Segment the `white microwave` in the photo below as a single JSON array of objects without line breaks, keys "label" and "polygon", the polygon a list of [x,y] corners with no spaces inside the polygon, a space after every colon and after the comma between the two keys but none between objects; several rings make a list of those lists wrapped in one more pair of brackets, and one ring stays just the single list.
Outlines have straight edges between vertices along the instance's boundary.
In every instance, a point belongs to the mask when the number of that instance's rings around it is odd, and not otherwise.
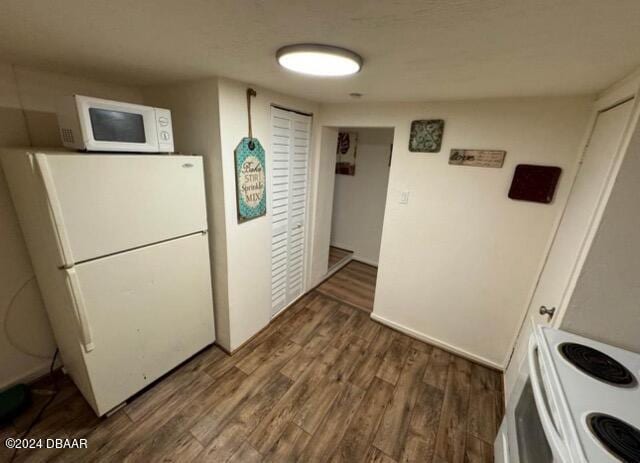
[{"label": "white microwave", "polygon": [[84,151],[172,153],[174,149],[171,115],[170,110],[78,95],[61,98],[57,112],[57,116],[62,142],[65,147]]}]

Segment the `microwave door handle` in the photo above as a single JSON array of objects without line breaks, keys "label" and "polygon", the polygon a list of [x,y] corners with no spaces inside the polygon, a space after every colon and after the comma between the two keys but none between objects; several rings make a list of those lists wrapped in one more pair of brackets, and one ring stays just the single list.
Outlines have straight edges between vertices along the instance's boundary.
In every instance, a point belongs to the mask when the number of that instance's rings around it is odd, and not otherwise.
[{"label": "microwave door handle", "polygon": [[538,354],[537,356],[538,346],[533,333],[529,339],[528,350],[528,355],[530,378],[535,402],[545,434],[550,441],[550,443],[560,457],[562,462],[570,462],[567,449],[563,442],[562,437],[559,435],[549,411],[543,395],[541,378],[538,372]]},{"label": "microwave door handle", "polygon": [[46,155],[42,153],[36,153],[35,158],[43,183],[46,199],[56,238],[58,251],[62,262],[62,267],[67,268],[73,265],[74,261],[65,226],[61,207],[50,167]]},{"label": "microwave door handle", "polygon": [[73,308],[80,333],[80,339],[86,353],[91,352],[95,347],[89,322],[87,316],[85,303],[75,268],[65,269],[67,276],[66,281],[72,301]]}]

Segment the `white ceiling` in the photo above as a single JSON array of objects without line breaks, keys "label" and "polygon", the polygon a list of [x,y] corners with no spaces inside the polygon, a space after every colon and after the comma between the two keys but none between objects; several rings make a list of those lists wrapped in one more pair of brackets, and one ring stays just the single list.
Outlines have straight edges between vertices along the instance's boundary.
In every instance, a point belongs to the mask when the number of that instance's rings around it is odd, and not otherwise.
[{"label": "white ceiling", "polygon": [[[585,93],[599,91],[640,64],[640,0],[221,0],[0,0],[0,59],[18,64],[137,85],[221,75],[319,101],[346,101],[350,92],[364,93],[362,100],[395,101]],[[325,43],[349,48],[364,56],[364,68],[358,75],[347,78],[313,78],[296,75],[279,68],[273,55],[280,46],[300,42]]]}]

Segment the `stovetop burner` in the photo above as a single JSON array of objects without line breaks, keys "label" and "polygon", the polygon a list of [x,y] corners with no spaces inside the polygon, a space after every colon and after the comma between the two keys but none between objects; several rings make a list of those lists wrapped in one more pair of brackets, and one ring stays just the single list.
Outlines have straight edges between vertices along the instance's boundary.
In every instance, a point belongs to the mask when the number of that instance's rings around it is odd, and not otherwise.
[{"label": "stovetop burner", "polygon": [[573,343],[562,343],[559,348],[561,353],[566,360],[582,371],[591,376],[604,382],[617,386],[634,386],[636,381],[631,372],[621,364],[607,355],[595,349],[581,344]]},{"label": "stovetop burner", "polygon": [[635,463],[640,462],[640,430],[614,417],[605,414],[595,413],[587,416],[587,422],[590,429],[604,447],[611,453],[625,463]]}]

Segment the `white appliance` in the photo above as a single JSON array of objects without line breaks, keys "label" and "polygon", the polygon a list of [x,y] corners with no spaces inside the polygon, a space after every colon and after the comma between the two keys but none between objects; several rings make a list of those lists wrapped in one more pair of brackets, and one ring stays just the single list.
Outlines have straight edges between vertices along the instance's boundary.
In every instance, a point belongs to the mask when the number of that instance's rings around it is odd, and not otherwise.
[{"label": "white appliance", "polygon": [[97,414],[103,415],[215,340],[202,160],[199,156],[127,155],[90,154],[29,150],[11,150],[3,153],[2,162],[48,314],[65,368]]},{"label": "white appliance", "polygon": [[64,146],[71,149],[87,151],[172,153],[174,149],[171,114],[171,110],[77,95],[64,97],[59,101],[57,115],[61,138]]},{"label": "white appliance", "polygon": [[539,463],[550,462],[577,463],[640,462],[640,355],[566,332],[539,325],[531,335],[527,360],[523,366],[528,372],[515,387],[495,444],[495,461],[515,463],[535,462]]}]

